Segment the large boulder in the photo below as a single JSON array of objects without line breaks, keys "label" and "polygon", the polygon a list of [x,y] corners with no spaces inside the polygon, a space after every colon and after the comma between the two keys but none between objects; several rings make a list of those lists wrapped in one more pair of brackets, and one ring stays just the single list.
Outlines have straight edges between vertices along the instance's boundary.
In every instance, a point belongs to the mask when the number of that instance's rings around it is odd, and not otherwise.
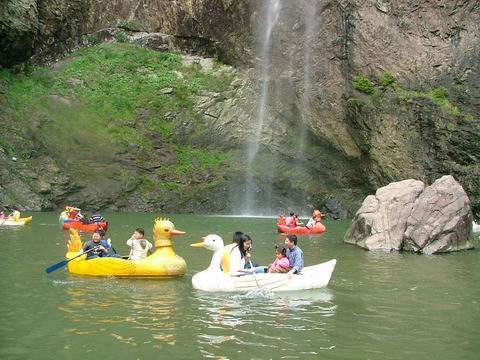
[{"label": "large boulder", "polygon": [[471,227],[472,223],[472,215],[468,196],[458,182],[451,176],[444,176],[427,187],[420,181],[411,179],[393,183],[377,190],[376,194],[368,196],[364,201],[361,208],[357,212],[350,227],[347,232],[344,241],[371,250],[407,250],[429,254],[461,250],[473,248]]}]

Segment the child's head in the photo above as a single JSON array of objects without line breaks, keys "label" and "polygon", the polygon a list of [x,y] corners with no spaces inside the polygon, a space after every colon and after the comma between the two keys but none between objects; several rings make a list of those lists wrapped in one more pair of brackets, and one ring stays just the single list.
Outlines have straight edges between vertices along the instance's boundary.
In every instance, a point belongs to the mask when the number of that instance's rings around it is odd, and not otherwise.
[{"label": "child's head", "polygon": [[145,232],[143,228],[136,228],[134,232],[134,237],[137,239],[142,239],[144,236]]},{"label": "child's head", "polygon": [[286,248],[282,245],[278,245],[274,248],[276,248],[276,257],[278,258],[282,258],[286,256]]},{"label": "child's head", "polygon": [[102,237],[99,230],[97,230],[93,232],[92,237],[93,242],[98,243],[99,243]]}]

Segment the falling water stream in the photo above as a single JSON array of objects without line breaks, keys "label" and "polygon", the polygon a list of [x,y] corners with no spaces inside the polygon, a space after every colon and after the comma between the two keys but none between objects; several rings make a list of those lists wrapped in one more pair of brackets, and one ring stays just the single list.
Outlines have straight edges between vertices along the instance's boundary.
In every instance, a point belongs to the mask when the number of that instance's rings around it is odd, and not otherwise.
[{"label": "falling water stream", "polygon": [[[242,214],[254,215],[271,213],[275,207],[272,203],[273,183],[280,170],[273,165],[278,163],[278,153],[270,148],[269,164],[265,164],[265,159],[261,160],[262,146],[269,131],[276,126],[282,111],[289,111],[288,105],[282,104],[277,97],[280,92],[276,86],[289,83],[289,92],[299,100],[289,99],[298,110],[294,119],[295,125],[287,124],[287,136],[293,136],[295,152],[291,167],[297,175],[307,172],[305,155],[307,145],[308,129],[315,120],[312,116],[312,111],[315,88],[312,64],[315,53],[315,46],[318,35],[318,20],[317,13],[319,0],[308,0],[292,3],[279,0],[271,0],[264,3],[258,23],[257,69],[259,88],[255,125],[251,141],[247,141],[247,151],[245,185],[245,195],[242,201]],[[303,44],[296,43],[292,31],[303,31]],[[300,202],[304,202],[308,192],[304,190],[297,193]],[[285,106],[284,110],[276,107]]]},{"label": "falling water stream", "polygon": [[278,20],[280,12],[280,0],[272,0],[265,3],[266,9],[266,24],[261,28],[260,35],[259,52],[261,55],[261,61],[260,65],[261,69],[261,93],[257,113],[257,126],[253,137],[253,141],[248,144],[247,161],[246,192],[243,213],[248,214],[254,214],[254,203],[255,188],[254,179],[254,172],[253,165],[258,153],[265,119],[267,112],[270,76],[270,51],[272,32]]}]

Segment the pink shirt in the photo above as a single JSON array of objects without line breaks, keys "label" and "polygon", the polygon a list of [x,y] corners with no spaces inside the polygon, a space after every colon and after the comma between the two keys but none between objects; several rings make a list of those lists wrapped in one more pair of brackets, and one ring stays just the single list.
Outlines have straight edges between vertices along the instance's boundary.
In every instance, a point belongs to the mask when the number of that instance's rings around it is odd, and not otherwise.
[{"label": "pink shirt", "polygon": [[284,257],[279,259],[277,257],[275,260],[269,268],[268,271],[269,272],[276,268],[282,268],[287,269],[291,266],[287,257]]}]

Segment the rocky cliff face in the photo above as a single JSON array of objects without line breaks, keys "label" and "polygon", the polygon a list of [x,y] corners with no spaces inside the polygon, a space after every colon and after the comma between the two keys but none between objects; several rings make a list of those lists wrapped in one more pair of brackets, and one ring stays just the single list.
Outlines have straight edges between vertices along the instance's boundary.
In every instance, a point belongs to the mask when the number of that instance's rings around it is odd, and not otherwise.
[{"label": "rocky cliff face", "polygon": [[189,0],[155,0],[129,1],[55,0],[39,1],[33,0],[5,1],[0,10],[0,49],[3,55],[0,60],[1,66],[11,66],[27,60],[33,55],[37,61],[45,61],[74,48],[81,42],[81,37],[108,28],[120,28],[137,32],[161,33],[173,37],[176,44],[186,51],[202,54],[216,52],[223,61],[238,62],[251,57],[245,44],[249,42],[250,30],[250,1],[214,0],[205,1]]},{"label": "rocky cliff face", "polygon": [[[366,194],[392,181],[413,178],[428,182],[444,174],[453,174],[469,194],[474,212],[480,212],[479,173],[480,80],[477,75],[480,69],[480,7],[477,2],[398,1],[376,0],[279,1],[279,17],[272,31],[268,73],[263,74],[257,32],[265,21],[268,10],[255,1],[226,1],[163,0],[97,2],[93,1],[24,1],[8,1],[0,17],[0,46],[2,66],[11,66],[30,58],[41,60],[75,47],[93,34],[101,39],[112,35],[101,30],[109,27],[132,36],[144,32],[143,43],[157,49],[174,48],[202,55],[214,55],[224,62],[239,66],[242,73],[230,92],[219,98],[207,93],[196,105],[197,117],[176,121],[175,133],[182,142],[227,149],[237,153],[238,166],[227,183],[236,188],[240,187],[245,161],[245,141],[256,136],[261,79],[265,82],[268,92],[266,117],[260,136],[260,150],[254,170],[258,203],[272,202],[272,210],[298,204],[299,198],[305,199],[301,206],[322,206],[326,212],[339,217],[350,215]],[[233,205],[242,199],[241,191],[231,199]]]}]

